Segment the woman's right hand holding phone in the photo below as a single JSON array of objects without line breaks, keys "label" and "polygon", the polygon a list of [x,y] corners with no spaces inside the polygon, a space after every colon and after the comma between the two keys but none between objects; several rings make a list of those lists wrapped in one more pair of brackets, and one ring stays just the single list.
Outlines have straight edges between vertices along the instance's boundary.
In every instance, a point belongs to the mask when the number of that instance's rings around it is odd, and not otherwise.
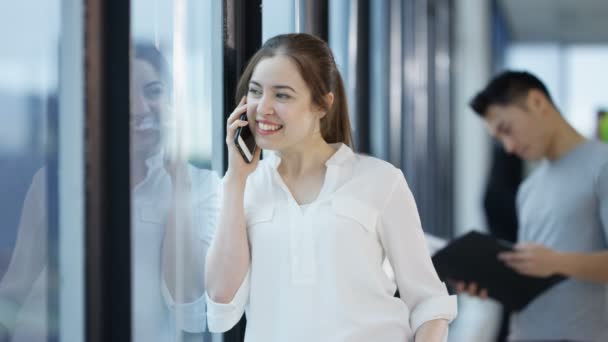
[{"label": "woman's right hand holding phone", "polygon": [[261,150],[258,146],[254,153],[254,157],[251,163],[246,162],[241,155],[234,141],[235,135],[237,128],[249,125],[249,121],[240,120],[240,115],[247,113],[247,109],[246,96],[244,96],[229,117],[228,117],[226,126],[227,128],[226,143],[228,147],[228,169],[226,173],[226,178],[242,181],[244,182],[249,175],[255,170],[260,159]]}]

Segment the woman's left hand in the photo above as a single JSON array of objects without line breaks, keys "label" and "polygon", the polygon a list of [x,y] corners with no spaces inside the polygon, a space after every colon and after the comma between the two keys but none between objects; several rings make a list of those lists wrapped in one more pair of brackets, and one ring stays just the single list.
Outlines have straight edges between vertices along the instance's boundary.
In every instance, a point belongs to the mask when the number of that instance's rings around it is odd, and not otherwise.
[{"label": "woman's left hand", "polygon": [[448,321],[444,319],[435,319],[424,323],[419,327],[415,334],[415,342],[444,342],[447,340],[448,328]]},{"label": "woman's left hand", "polygon": [[559,263],[558,259],[559,253],[553,250],[541,245],[529,243],[517,244],[514,252],[504,252],[499,254],[498,258],[519,273],[530,276],[539,277],[547,277],[557,273],[557,267]]}]

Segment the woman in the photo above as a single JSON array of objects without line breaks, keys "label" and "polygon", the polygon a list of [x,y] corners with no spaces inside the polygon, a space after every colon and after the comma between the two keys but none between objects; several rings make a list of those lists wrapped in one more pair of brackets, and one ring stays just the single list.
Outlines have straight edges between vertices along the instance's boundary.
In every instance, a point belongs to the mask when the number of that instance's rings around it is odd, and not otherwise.
[{"label": "woman", "polygon": [[[344,87],[331,52],[323,41],[308,34],[288,34],[272,38],[253,56],[239,82],[237,96],[243,97],[227,121],[227,142],[229,153],[229,166],[223,181],[224,196],[217,230],[207,258],[206,277],[208,324],[211,331],[225,331],[231,328],[247,309],[246,342],[269,341],[412,341],[444,341],[447,337],[447,325],[456,316],[456,302],[439,280],[429,257],[414,200],[401,171],[383,161],[353,153]],[[270,151],[261,162],[259,148],[252,163],[245,163],[233,141],[236,129],[247,125],[253,131],[258,147]],[[395,285],[383,272],[382,265],[387,257],[393,268],[401,299],[394,297]],[[247,122],[238,118],[247,112]]]}]

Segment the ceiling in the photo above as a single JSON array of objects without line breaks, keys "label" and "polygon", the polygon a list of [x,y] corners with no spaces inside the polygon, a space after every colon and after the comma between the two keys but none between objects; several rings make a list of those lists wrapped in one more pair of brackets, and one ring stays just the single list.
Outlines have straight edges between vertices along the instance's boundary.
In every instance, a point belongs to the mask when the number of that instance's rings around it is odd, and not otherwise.
[{"label": "ceiling", "polygon": [[499,5],[505,15],[513,41],[525,42],[551,42],[574,43],[608,43],[608,0],[499,0]]}]

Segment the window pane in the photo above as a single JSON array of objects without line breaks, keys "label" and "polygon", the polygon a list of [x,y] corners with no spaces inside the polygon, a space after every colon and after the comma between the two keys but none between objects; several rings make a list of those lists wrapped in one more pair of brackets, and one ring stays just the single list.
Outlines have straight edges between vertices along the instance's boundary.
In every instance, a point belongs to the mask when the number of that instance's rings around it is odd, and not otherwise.
[{"label": "window pane", "polygon": [[[62,23],[66,8],[60,0],[26,0],[18,2],[4,1],[0,4],[0,118],[0,216],[2,223],[0,235],[0,341],[82,341],[82,297],[83,289],[82,266],[82,216],[82,144],[83,120],[81,88],[82,47],[78,38],[82,30],[78,6],[72,6],[72,16]],[[63,30],[70,32],[66,37],[59,32]]]},{"label": "window pane", "polygon": [[133,341],[179,341],[185,338],[212,342],[213,337],[206,330],[204,290],[204,265],[217,217],[219,201],[221,157],[212,152],[219,150],[216,144],[224,144],[224,139],[213,139],[222,120],[221,63],[222,40],[221,21],[221,1],[133,0],[132,5],[131,123],[131,146],[133,301]]}]

